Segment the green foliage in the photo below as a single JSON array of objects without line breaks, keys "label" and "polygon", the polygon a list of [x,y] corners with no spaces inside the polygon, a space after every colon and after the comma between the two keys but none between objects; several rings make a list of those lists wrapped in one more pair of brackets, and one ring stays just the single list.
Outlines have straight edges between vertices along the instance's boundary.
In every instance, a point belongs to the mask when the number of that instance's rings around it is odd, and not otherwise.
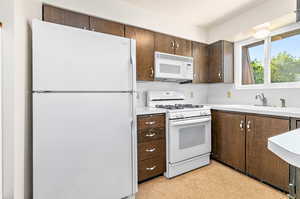
[{"label": "green foliage", "polygon": [[[272,57],[271,62],[271,79],[272,83],[288,82],[292,82],[299,81],[296,75],[300,75],[300,58],[295,57],[291,55],[286,52],[281,52],[276,55],[276,56]],[[255,84],[260,84],[264,82],[264,72],[263,65],[259,60],[255,59],[250,63],[252,67],[254,75]]]},{"label": "green foliage", "polygon": [[264,83],[264,69],[262,63],[256,59],[250,63],[252,68],[253,72],[255,84],[260,84]]}]

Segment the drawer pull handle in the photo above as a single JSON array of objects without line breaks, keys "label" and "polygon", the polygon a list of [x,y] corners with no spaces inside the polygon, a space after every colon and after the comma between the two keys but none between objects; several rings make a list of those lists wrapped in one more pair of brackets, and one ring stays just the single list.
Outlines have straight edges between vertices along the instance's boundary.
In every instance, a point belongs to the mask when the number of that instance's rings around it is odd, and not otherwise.
[{"label": "drawer pull handle", "polygon": [[148,149],[144,150],[147,152],[151,152],[149,153],[156,151],[156,148],[151,148],[153,149]]},{"label": "drawer pull handle", "polygon": [[154,166],[150,168],[146,168],[147,171],[152,171],[156,169],[156,166]]},{"label": "drawer pull handle", "polygon": [[150,121],[152,122],[145,122],[146,125],[153,125],[157,122],[154,121]]},{"label": "drawer pull handle", "polygon": [[157,134],[155,133],[150,133],[146,134],[146,137],[153,137]]}]

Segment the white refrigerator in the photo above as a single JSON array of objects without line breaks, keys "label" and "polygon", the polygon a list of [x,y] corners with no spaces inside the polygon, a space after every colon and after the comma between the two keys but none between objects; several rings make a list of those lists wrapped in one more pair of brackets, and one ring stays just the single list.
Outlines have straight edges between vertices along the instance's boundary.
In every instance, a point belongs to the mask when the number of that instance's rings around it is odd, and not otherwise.
[{"label": "white refrigerator", "polygon": [[136,82],[135,75],[135,41],[130,39],[45,22],[38,20],[33,20],[32,24],[33,40],[33,67],[32,71],[33,103],[33,199],[118,199],[133,196],[137,189],[136,132],[135,97]]}]

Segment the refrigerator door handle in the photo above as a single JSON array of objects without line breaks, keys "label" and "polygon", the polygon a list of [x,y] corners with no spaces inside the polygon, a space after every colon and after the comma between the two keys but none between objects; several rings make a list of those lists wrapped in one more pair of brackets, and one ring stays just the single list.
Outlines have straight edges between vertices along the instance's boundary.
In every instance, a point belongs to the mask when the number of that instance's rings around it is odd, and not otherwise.
[{"label": "refrigerator door handle", "polygon": [[130,56],[131,54],[130,60],[131,64],[132,78],[132,89],[135,93],[136,89],[136,41],[133,39],[131,39],[130,45],[131,51]]}]

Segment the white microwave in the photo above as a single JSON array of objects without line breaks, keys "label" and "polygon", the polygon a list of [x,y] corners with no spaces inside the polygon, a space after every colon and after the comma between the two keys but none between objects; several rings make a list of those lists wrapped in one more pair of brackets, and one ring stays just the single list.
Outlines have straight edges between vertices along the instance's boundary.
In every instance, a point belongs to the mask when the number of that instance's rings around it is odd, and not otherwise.
[{"label": "white microwave", "polygon": [[191,57],[181,56],[163,53],[159,52],[155,52],[155,80],[171,81],[178,82],[182,82],[190,80],[193,80],[193,58]]}]

